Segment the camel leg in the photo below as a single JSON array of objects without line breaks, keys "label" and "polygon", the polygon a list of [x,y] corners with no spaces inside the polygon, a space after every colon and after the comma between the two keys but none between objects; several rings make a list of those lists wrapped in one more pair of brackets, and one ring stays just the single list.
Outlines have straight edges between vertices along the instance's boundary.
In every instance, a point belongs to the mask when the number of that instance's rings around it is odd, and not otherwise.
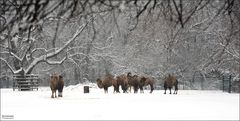
[{"label": "camel leg", "polygon": [[140,93],[144,93],[143,88],[144,87],[140,87]]},{"label": "camel leg", "polygon": [[154,89],[152,84],[151,86],[150,84],[151,89],[150,93],[152,93]]},{"label": "camel leg", "polygon": [[129,87],[127,85],[125,91],[126,89],[126,93],[128,93]]},{"label": "camel leg", "polygon": [[108,87],[106,87],[104,89],[106,94],[107,92],[108,94]]},{"label": "camel leg", "polygon": [[138,91],[138,89],[135,85],[134,87],[134,93],[137,93]]},{"label": "camel leg", "polygon": [[124,90],[124,93],[128,93],[128,88],[127,86]]},{"label": "camel leg", "polygon": [[177,94],[177,91],[176,86],[173,94]]},{"label": "camel leg", "polygon": [[116,92],[119,93],[120,93],[119,88],[119,86],[116,86]]},{"label": "camel leg", "polygon": [[56,94],[56,90],[54,90],[55,98],[57,97]]},{"label": "camel leg", "polygon": [[167,86],[165,82],[164,85],[164,90],[165,90],[164,94],[166,94]]},{"label": "camel leg", "polygon": [[62,97],[62,92],[58,91],[58,97]]},{"label": "camel leg", "polygon": [[178,81],[177,79],[174,85],[175,87],[175,94],[177,94],[178,88]]},{"label": "camel leg", "polygon": [[119,86],[117,86],[117,93],[120,93]]},{"label": "camel leg", "polygon": [[116,92],[119,93],[120,93],[119,88],[120,85],[118,83],[116,87]]},{"label": "camel leg", "polygon": [[173,94],[177,94],[178,89],[177,91],[176,88]]},{"label": "camel leg", "polygon": [[117,90],[115,85],[114,87],[114,89],[113,93],[115,93],[116,92],[117,94]]},{"label": "camel leg", "polygon": [[164,90],[165,90],[164,94],[166,94],[167,87],[165,86],[164,85]]},{"label": "camel leg", "polygon": [[52,93],[51,98],[54,98],[54,91],[52,89]]},{"label": "camel leg", "polygon": [[128,87],[126,86],[122,86],[123,93],[127,93]]},{"label": "camel leg", "polygon": [[107,93],[107,89],[108,88],[104,87],[104,93]]},{"label": "camel leg", "polygon": [[175,89],[176,92],[174,93],[177,94],[178,90],[178,86],[176,84]]}]

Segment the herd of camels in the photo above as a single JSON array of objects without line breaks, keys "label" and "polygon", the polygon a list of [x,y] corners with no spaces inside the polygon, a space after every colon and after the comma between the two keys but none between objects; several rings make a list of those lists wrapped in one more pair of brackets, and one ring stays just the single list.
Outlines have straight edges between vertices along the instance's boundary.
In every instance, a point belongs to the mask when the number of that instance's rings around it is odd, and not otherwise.
[{"label": "herd of camels", "polygon": [[[101,78],[98,78],[97,80],[97,84],[99,88],[103,88],[105,93],[108,93],[108,87],[113,86],[114,88],[114,92],[119,93],[120,93],[119,89],[120,85],[123,92],[123,93],[127,93],[129,89],[131,92],[131,87],[133,87],[134,93],[137,93],[140,88],[140,93],[144,93],[143,88],[145,86],[150,86],[150,93],[152,93],[154,89],[155,81],[152,77],[150,77],[139,75],[132,75],[130,72],[126,74],[128,75],[123,74],[115,77],[112,75],[107,75]],[[171,95],[171,89],[174,85],[175,89],[173,94],[177,94],[178,88],[178,82],[175,76],[170,74],[165,78],[164,83],[164,87],[165,91],[164,94],[166,94],[166,90],[169,89]]]},{"label": "herd of camels", "polygon": [[[150,85],[150,93],[152,93],[154,89],[155,81],[152,77],[150,77],[139,75],[132,75],[130,71],[126,74],[119,75],[115,77],[114,76],[109,74],[96,80],[98,86],[101,90],[103,88],[105,93],[108,93],[108,88],[112,86],[113,86],[114,90],[114,93],[120,93],[119,87],[121,86],[123,93],[128,93],[129,90],[131,93],[131,87],[133,87],[134,93],[137,93],[140,88],[140,93],[141,93],[145,92],[143,90],[144,87]],[[62,97],[62,93],[64,85],[63,77],[61,75],[53,74],[50,78],[50,86],[52,93],[51,97],[53,98],[57,98],[56,91],[58,91],[58,97]],[[171,90],[173,86],[175,89],[173,94],[177,94],[178,88],[178,81],[176,77],[176,76],[168,74],[164,80],[164,90],[165,90],[164,94],[166,94],[166,90],[169,89],[171,95]]]}]

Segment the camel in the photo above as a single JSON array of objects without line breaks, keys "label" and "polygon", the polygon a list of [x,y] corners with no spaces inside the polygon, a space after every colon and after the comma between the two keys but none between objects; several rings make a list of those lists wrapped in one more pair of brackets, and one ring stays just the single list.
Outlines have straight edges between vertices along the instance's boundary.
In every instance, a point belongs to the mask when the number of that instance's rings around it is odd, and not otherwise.
[{"label": "camel", "polygon": [[58,97],[62,97],[62,93],[64,85],[63,77],[60,75],[55,74],[51,76],[50,81],[50,86],[52,93],[51,98],[57,97],[56,94],[56,90],[58,90]]},{"label": "camel", "polygon": [[106,76],[102,78],[98,78],[97,81],[96,81],[99,88],[104,88],[104,92],[107,93],[108,93],[108,87],[113,86],[114,88],[114,92],[117,92],[118,94],[119,90],[117,88],[117,82],[113,75],[106,75]]},{"label": "camel", "polygon": [[175,89],[173,94],[177,94],[178,88],[178,81],[174,75],[170,75],[170,73],[166,78],[164,82],[164,88],[165,90],[164,94],[166,94],[166,90],[169,89],[170,91],[170,95],[171,93],[171,89],[174,85]]}]

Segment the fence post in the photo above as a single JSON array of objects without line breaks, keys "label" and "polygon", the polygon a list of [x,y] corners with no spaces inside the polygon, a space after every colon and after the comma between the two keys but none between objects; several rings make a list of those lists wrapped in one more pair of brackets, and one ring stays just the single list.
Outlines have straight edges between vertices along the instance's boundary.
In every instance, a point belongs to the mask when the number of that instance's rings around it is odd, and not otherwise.
[{"label": "fence post", "polygon": [[229,77],[229,87],[228,92],[231,93],[231,74]]},{"label": "fence post", "polygon": [[223,85],[222,83],[223,86],[222,89],[224,93],[224,74],[223,76],[222,81]]}]

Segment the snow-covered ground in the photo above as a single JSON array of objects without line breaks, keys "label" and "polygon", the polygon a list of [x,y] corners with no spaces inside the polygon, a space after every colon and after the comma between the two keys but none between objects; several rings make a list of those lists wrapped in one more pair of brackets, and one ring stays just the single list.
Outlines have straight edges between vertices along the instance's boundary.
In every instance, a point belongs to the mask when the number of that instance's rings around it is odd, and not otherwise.
[{"label": "snow-covered ground", "polygon": [[239,120],[239,94],[233,93],[235,94],[224,93],[221,91],[208,91],[186,90],[180,90],[178,95],[163,94],[164,90],[156,90],[151,94],[149,94],[149,90],[145,90],[145,94],[135,94],[131,93],[125,94],[122,93],[118,94],[113,94],[113,90],[111,87],[108,94],[104,94],[103,89],[98,89],[95,85],[91,85],[90,92],[89,94],[83,94],[83,85],[67,86],[64,89],[62,98],[50,98],[51,92],[49,87],[42,87],[37,91],[14,91],[11,89],[1,89],[1,120],[10,120],[6,118],[17,120],[59,120],[123,120],[127,119],[144,120],[203,120]]}]

